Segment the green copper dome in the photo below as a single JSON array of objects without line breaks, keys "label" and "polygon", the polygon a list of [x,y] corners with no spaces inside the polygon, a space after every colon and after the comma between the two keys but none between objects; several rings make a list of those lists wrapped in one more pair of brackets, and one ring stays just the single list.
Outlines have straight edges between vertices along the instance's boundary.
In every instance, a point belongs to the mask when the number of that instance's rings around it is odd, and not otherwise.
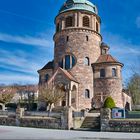
[{"label": "green copper dome", "polygon": [[96,6],[89,1],[87,0],[67,0],[63,5],[59,11],[59,13],[60,13],[73,10],[83,10],[88,11],[93,13],[98,14],[98,12]]}]

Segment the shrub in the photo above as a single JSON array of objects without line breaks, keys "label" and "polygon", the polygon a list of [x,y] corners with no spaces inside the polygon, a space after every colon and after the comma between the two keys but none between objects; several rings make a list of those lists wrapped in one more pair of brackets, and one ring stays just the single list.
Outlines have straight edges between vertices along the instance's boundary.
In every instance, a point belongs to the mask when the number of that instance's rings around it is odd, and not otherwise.
[{"label": "shrub", "polygon": [[112,97],[107,97],[104,103],[104,106],[102,107],[107,108],[113,109],[112,108],[116,107],[115,103]]}]

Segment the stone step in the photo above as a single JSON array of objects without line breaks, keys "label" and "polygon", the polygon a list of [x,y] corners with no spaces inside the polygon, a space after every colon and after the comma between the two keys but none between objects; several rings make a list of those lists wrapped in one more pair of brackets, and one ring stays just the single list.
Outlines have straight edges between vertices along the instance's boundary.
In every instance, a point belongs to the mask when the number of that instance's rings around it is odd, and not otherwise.
[{"label": "stone step", "polygon": [[100,117],[86,117],[81,126],[81,128],[86,129],[96,130],[100,130]]}]

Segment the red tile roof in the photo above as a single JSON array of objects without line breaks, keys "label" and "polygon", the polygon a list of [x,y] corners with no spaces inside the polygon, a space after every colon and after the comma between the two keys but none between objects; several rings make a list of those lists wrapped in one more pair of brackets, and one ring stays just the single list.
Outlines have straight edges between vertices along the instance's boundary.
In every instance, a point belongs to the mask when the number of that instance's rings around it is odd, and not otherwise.
[{"label": "red tile roof", "polygon": [[105,55],[100,55],[100,56],[94,64],[105,63],[118,63],[122,65],[124,64],[121,63],[110,55],[111,54],[103,54]]},{"label": "red tile roof", "polygon": [[103,54],[105,55],[101,55],[97,60],[96,63],[109,62],[119,62],[109,54]]},{"label": "red tile roof", "polygon": [[73,81],[77,82],[77,81],[71,73],[66,70],[63,69],[59,67],[59,68],[67,77],[68,78]]},{"label": "red tile roof", "polygon": [[77,81],[71,73],[66,70],[63,69],[59,67],[49,80],[48,83],[49,85],[55,78],[55,77],[59,71],[62,72],[69,80],[79,83]]}]

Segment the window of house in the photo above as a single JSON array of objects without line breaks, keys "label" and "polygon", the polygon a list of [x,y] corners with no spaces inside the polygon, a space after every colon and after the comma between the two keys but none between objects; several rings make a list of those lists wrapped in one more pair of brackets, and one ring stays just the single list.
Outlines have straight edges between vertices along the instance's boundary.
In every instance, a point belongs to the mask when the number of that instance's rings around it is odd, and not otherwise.
[{"label": "window of house", "polygon": [[65,68],[66,70],[71,68],[70,63],[70,55],[66,55],[65,58]]},{"label": "window of house", "polygon": [[117,76],[116,69],[114,68],[112,68],[112,77],[116,77]]},{"label": "window of house", "polygon": [[46,83],[49,79],[49,74],[46,74],[45,77],[45,81]]},{"label": "window of house", "polygon": [[71,55],[65,55],[60,63],[61,65],[60,64],[61,68],[62,68],[67,70],[72,68],[76,63],[75,57]]},{"label": "window of house", "polygon": [[100,76],[101,78],[105,77],[105,69],[101,69],[100,72]]},{"label": "window of house", "polygon": [[59,31],[60,27],[59,29],[60,25],[59,22],[56,27],[56,32],[60,32]]},{"label": "window of house", "polygon": [[76,62],[74,57],[72,55],[72,68],[74,66]]},{"label": "window of house", "polygon": [[96,24],[96,31],[99,32],[99,27],[97,21]]},{"label": "window of house", "polygon": [[102,54],[106,54],[106,49],[102,49]]},{"label": "window of house", "polygon": [[85,89],[85,98],[90,98],[90,93],[88,89]]},{"label": "window of house", "polygon": [[73,25],[73,17],[72,16],[68,16],[66,19],[65,23],[65,27],[72,27]]},{"label": "window of house", "polygon": [[90,27],[89,17],[88,16],[84,16],[83,19],[83,27]]},{"label": "window of house", "polygon": [[69,39],[69,36],[67,36],[66,40],[68,43]]},{"label": "window of house", "polygon": [[85,65],[88,66],[90,65],[89,60],[89,58],[87,57],[85,57],[84,62]]},{"label": "window of house", "polygon": [[86,37],[86,41],[90,40],[89,39],[87,35]]}]

